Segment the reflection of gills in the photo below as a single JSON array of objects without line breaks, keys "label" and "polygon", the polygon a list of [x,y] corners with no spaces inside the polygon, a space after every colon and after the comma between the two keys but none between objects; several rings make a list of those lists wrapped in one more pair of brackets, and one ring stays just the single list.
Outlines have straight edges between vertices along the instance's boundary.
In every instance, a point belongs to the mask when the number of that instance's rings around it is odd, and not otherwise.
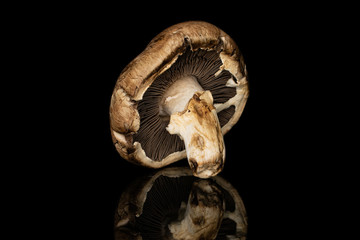
[{"label": "reflection of gills", "polygon": [[152,176],[139,179],[131,184],[121,196],[115,218],[115,239],[184,239],[182,240],[191,239],[239,239],[244,240],[247,232],[247,219],[245,209],[241,199],[236,190],[226,181],[218,176],[206,180],[195,178],[192,173],[188,168],[169,168],[158,172]]}]

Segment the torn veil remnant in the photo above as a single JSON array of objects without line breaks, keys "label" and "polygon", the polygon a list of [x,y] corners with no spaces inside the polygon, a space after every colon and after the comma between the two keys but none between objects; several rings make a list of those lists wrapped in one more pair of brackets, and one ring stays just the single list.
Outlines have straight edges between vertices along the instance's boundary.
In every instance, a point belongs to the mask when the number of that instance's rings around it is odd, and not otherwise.
[{"label": "torn veil remnant", "polygon": [[224,32],[212,24],[198,21],[180,23],[168,28],[155,37],[148,45],[145,50],[126,66],[120,75],[113,91],[110,108],[110,121],[112,138],[116,148],[122,157],[131,162],[153,168],[160,168],[187,157],[190,166],[195,176],[206,178],[218,174],[224,166],[225,154],[225,147],[223,137],[239,119],[249,94],[246,68],[241,53],[233,40]]}]

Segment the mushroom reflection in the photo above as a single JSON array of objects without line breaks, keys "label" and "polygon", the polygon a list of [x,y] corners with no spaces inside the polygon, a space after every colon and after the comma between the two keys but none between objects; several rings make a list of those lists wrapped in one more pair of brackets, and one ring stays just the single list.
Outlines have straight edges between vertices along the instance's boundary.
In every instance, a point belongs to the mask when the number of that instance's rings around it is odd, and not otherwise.
[{"label": "mushroom reflection", "polygon": [[168,225],[174,239],[215,239],[216,236],[219,229],[224,212],[225,207],[225,203],[223,200],[223,194],[213,181],[205,180],[199,180],[193,183],[193,187],[190,193],[186,207],[182,202],[179,213],[184,212],[184,214],[179,214],[178,220],[173,222]]},{"label": "mushroom reflection", "polygon": [[219,176],[208,179],[200,179],[193,176],[191,170],[187,168],[169,168],[160,171],[153,175],[136,180],[125,190],[121,196],[115,216],[115,240],[126,239],[165,239],[163,240],[180,239],[185,240],[190,239],[194,240],[199,239],[245,239],[247,230],[247,219],[245,209],[242,201],[236,190],[225,180]]}]

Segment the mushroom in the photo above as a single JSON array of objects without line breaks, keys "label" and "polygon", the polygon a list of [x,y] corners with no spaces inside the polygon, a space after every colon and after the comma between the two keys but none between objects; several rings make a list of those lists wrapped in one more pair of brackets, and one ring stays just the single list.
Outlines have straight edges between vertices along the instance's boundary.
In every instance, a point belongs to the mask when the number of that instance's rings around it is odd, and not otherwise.
[{"label": "mushroom", "polygon": [[147,177],[141,177],[131,183],[121,195],[115,215],[114,231],[116,240],[125,239],[180,239],[184,240],[189,239],[193,240],[200,239],[236,239],[245,240],[247,232],[247,216],[242,200],[237,191],[229,182],[218,176],[207,179],[203,179],[195,178],[189,168],[179,167],[174,168],[167,168]]},{"label": "mushroom", "polygon": [[223,168],[225,159],[225,147],[223,137],[239,119],[248,97],[247,73],[243,58],[235,42],[224,32],[210,23],[199,21],[190,21],[171,26],[156,36],[140,54],[123,69],[117,81],[111,98],[110,111],[110,123],[113,142],[121,157],[133,163],[152,168],[161,168],[186,157],[195,177],[206,178],[217,175]]}]

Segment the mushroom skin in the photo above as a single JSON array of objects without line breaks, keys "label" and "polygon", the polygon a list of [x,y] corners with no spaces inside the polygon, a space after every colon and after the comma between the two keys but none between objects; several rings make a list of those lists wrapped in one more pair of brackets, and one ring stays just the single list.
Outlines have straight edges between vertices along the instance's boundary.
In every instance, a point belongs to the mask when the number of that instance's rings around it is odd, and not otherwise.
[{"label": "mushroom skin", "polygon": [[210,91],[198,91],[192,97],[185,108],[182,112],[177,112],[171,115],[170,122],[166,129],[171,134],[178,134],[185,143],[187,158],[194,175],[201,178],[208,178],[216,175],[223,169],[225,157],[225,147],[220,125],[215,108],[213,105],[213,99]]},{"label": "mushroom skin", "polygon": [[[151,168],[161,168],[175,162],[187,157],[188,153],[186,150],[174,152],[165,157],[160,160],[154,160],[148,157],[142,147],[140,142],[134,141],[134,136],[138,131],[140,127],[140,119],[138,109],[137,111],[138,102],[142,100],[144,93],[157,78],[174,64],[180,55],[181,55],[188,49],[195,51],[199,50],[214,51],[218,53],[222,63],[215,75],[219,75],[224,70],[230,72],[233,78],[229,79],[227,86],[232,87],[236,89],[236,95],[225,103],[220,103],[213,104],[217,112],[232,106],[235,108],[234,114],[225,125],[221,127],[222,135],[226,134],[239,119],[245,106],[249,93],[246,68],[243,57],[236,44],[230,36],[217,27],[209,23],[201,21],[189,21],[173,25],[166,29],[153,38],[142,53],[141,53],[124,68],[119,77],[115,85],[110,104],[110,124],[112,140],[121,157],[132,163]],[[219,171],[213,169],[198,175],[204,177],[213,175],[219,172]],[[210,166],[214,164],[206,164],[201,160],[197,165],[198,169],[195,173],[203,167]],[[213,166],[221,166],[220,172],[223,166],[223,159],[221,164]],[[216,148],[221,149],[222,144]],[[224,158],[225,150],[222,153]],[[180,131],[173,130],[174,133]],[[216,161],[211,159],[210,162]],[[192,169],[196,168],[195,164]]]}]

